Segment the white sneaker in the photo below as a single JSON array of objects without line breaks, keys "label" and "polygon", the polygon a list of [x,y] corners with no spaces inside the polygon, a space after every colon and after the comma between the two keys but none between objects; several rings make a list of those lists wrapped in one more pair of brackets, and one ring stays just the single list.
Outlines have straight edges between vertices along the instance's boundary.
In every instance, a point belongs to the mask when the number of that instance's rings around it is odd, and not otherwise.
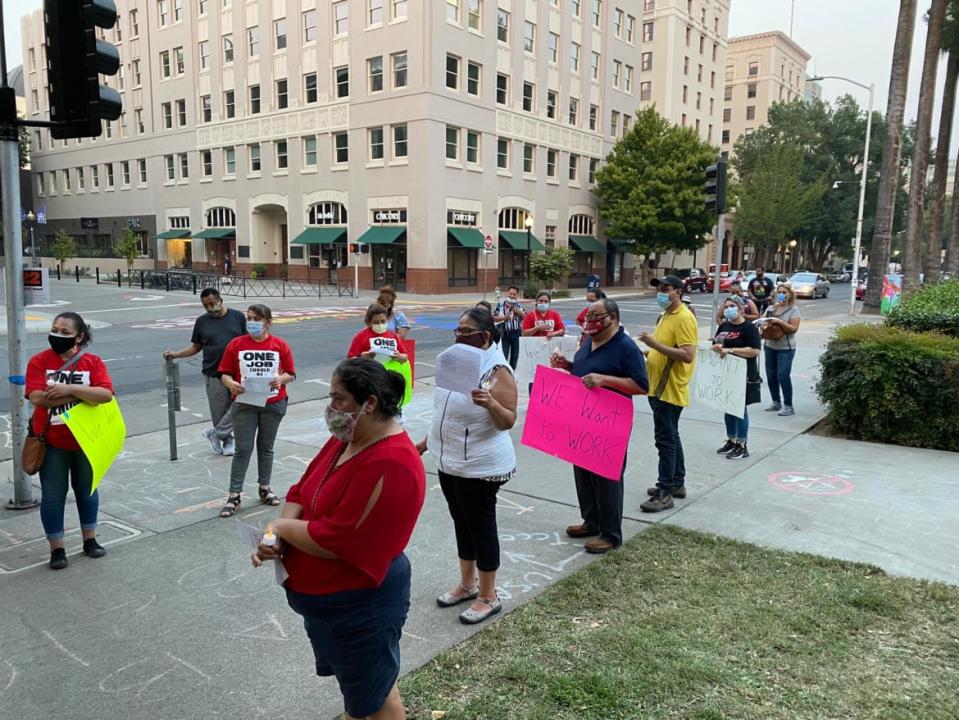
[{"label": "white sneaker", "polygon": [[235,440],[231,438],[227,440],[222,442],[222,454],[225,456],[231,456],[235,455]]},{"label": "white sneaker", "polygon": [[210,428],[202,432],[204,436],[210,444],[212,450],[215,454],[222,455],[224,454],[224,449],[222,444],[218,437],[216,436],[214,428]]}]

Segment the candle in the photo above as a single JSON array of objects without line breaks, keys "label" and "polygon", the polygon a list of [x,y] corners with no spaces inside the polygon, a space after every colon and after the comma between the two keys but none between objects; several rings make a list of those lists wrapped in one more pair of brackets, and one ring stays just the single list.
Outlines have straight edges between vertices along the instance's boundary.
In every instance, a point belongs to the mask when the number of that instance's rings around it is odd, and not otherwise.
[{"label": "candle", "polygon": [[264,546],[271,547],[275,546],[277,541],[277,537],[272,530],[272,526],[268,526],[262,538],[261,542]]}]

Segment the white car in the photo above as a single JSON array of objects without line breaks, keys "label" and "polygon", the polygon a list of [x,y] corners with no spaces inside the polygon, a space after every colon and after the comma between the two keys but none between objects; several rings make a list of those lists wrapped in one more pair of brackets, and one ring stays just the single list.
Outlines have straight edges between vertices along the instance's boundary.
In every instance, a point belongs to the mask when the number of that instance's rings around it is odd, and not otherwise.
[{"label": "white car", "polygon": [[815,299],[819,297],[827,298],[829,294],[831,286],[829,282],[823,275],[809,272],[799,272],[790,277],[789,282],[798,298],[804,298]]}]

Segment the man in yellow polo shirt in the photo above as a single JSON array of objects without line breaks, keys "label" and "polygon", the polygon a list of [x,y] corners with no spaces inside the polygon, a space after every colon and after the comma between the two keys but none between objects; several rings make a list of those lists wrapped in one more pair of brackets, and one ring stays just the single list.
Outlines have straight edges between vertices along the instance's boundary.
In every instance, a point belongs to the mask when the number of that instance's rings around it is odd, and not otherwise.
[{"label": "man in yellow polo shirt", "polygon": [[678,425],[683,408],[690,404],[689,385],[694,373],[698,335],[696,318],[682,302],[683,288],[682,280],[673,274],[650,282],[657,290],[657,304],[664,311],[653,333],[640,332],[639,340],[650,348],[647,358],[649,382],[648,398],[653,413],[655,443],[659,456],[657,485],[648,491],[651,497],[640,506],[644,512],[657,512],[674,507],[673,497],[686,498],[684,456]]}]

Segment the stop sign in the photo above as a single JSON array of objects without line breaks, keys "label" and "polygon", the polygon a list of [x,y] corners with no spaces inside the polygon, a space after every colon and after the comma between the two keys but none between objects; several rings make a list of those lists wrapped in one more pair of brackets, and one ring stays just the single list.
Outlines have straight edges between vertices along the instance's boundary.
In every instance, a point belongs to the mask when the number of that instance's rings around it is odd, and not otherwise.
[{"label": "stop sign", "polygon": [[486,235],[484,241],[484,245],[485,249],[491,249],[493,245],[493,239],[491,235]]}]

